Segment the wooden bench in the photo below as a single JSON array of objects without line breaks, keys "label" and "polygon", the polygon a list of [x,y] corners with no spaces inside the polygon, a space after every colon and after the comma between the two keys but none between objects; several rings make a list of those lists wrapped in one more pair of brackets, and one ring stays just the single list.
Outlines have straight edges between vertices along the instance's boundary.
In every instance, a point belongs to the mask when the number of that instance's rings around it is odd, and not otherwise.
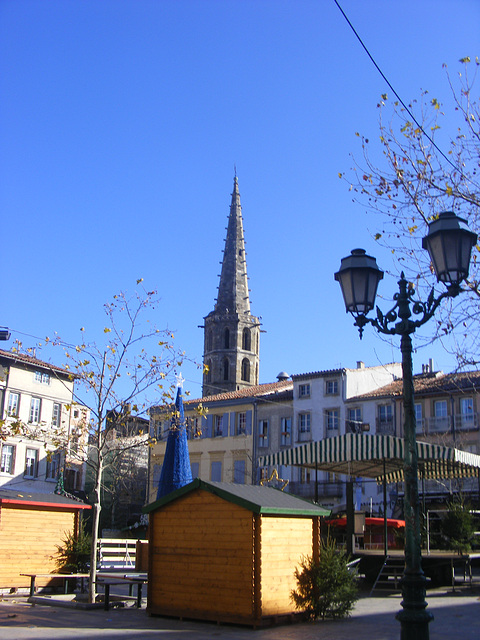
[{"label": "wooden bench", "polygon": [[[97,584],[104,586],[105,606],[105,610],[109,610],[110,604],[110,586],[129,584],[129,596],[121,597],[124,599],[135,600],[137,608],[141,608],[142,596],[142,589],[144,584],[147,584],[148,580],[146,574],[97,574]],[[136,584],[137,588],[137,594],[135,598],[133,595],[133,589]]]},{"label": "wooden bench", "polygon": [[34,596],[35,592],[37,578],[62,579],[64,580],[64,592],[67,593],[68,589],[68,579],[85,579],[89,577],[89,573],[72,573],[68,574],[62,573],[22,573],[19,575],[25,576],[30,578],[30,597]]}]

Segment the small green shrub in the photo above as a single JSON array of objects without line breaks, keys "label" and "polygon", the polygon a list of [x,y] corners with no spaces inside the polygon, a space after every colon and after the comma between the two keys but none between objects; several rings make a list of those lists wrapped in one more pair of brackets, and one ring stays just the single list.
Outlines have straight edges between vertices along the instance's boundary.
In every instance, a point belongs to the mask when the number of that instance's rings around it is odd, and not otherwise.
[{"label": "small green shrub", "polygon": [[464,553],[470,551],[475,537],[474,533],[475,529],[474,519],[468,507],[462,500],[449,502],[447,513],[443,519],[441,525],[441,533],[444,539],[445,544],[445,548],[457,551],[459,553]]},{"label": "small green shrub", "polygon": [[295,570],[295,577],[297,581],[297,589],[291,592],[291,597],[297,609],[305,611],[311,619],[340,618],[349,616],[358,598],[357,571],[349,569],[347,565],[348,559],[345,553],[336,549],[335,542],[331,539],[322,542],[320,550],[320,559],[317,564],[311,557],[305,557],[301,559],[300,567]]},{"label": "small green shrub", "polygon": [[73,531],[66,532],[62,545],[57,545],[56,561],[59,571],[67,573],[69,572],[76,573],[86,573],[89,569],[90,556],[92,541],[92,536],[86,532],[82,525],[77,538]]}]

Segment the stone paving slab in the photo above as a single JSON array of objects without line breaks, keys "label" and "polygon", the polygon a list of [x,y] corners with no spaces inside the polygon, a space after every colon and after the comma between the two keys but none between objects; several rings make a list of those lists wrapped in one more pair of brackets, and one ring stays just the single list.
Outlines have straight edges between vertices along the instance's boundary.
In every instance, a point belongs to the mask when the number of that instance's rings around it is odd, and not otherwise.
[{"label": "stone paving slab", "polygon": [[[34,640],[41,639],[62,640],[94,638],[105,640],[123,639],[140,640],[255,640],[391,640],[400,638],[400,625],[395,618],[395,613],[401,609],[401,595],[394,595],[386,597],[363,597],[359,600],[351,617],[346,620],[296,624],[256,630],[250,628],[147,616],[145,609],[138,610],[133,607],[108,611],[100,610],[81,610],[29,604],[26,598],[8,598],[0,601],[0,636],[2,640]],[[430,625],[430,640],[478,640],[480,636],[480,593],[468,589],[454,593],[450,590],[434,590],[427,594],[429,609],[436,617]]]}]

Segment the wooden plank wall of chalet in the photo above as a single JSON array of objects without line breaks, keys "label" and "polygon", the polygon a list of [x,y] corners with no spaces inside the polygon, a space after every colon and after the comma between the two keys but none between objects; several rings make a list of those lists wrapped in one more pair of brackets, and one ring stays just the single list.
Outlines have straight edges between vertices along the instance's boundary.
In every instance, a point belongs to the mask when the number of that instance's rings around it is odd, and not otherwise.
[{"label": "wooden plank wall of chalet", "polygon": [[313,522],[312,518],[271,516],[261,516],[261,610],[262,616],[282,615],[291,613],[294,609],[290,596],[291,591],[297,587],[294,571],[299,565],[302,556],[312,555],[312,538]]},{"label": "wooden plank wall of chalet", "polygon": [[244,508],[224,500],[206,491],[197,490],[154,512],[150,521],[148,611],[153,613],[223,621],[251,622],[254,617],[254,584],[253,551],[254,543],[253,514]]},{"label": "wooden plank wall of chalet", "polygon": [[[29,577],[20,576],[20,573],[45,573],[59,571],[54,558],[57,551],[57,545],[61,545],[65,538],[67,532],[74,531],[76,526],[76,512],[65,509],[46,508],[22,505],[9,505],[3,504],[0,509],[0,589],[6,589],[22,587],[29,587]],[[37,586],[46,586],[50,581],[38,579]]]}]

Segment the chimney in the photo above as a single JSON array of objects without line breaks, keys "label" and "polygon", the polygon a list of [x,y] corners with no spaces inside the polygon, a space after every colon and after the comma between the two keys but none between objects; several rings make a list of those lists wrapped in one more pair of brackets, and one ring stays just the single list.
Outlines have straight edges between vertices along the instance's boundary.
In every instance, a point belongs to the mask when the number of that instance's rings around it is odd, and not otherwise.
[{"label": "chimney", "polygon": [[365,365],[363,361],[357,361],[357,369],[364,369],[365,367]]}]

